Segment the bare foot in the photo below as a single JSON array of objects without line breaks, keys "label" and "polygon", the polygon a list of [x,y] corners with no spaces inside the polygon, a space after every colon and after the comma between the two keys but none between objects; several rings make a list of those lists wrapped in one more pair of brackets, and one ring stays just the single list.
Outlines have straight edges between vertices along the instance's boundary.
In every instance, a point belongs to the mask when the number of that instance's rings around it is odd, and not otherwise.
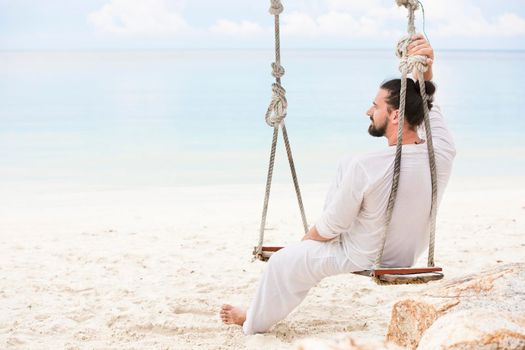
[{"label": "bare foot", "polygon": [[244,323],[246,319],[246,311],[228,304],[224,304],[221,308],[220,314],[222,321],[226,324],[236,324],[240,326],[242,326]]}]

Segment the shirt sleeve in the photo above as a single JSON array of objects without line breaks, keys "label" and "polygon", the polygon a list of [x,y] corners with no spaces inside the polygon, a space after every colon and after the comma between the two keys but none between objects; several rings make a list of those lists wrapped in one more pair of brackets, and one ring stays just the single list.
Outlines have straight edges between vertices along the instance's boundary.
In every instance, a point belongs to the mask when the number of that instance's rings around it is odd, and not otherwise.
[{"label": "shirt sleeve", "polygon": [[[439,105],[434,104],[432,108],[429,112],[429,117],[431,128],[433,144],[436,149],[438,148],[444,151],[446,151],[455,155],[456,151],[454,141],[452,135],[445,122],[441,109]],[[424,127],[422,127],[421,130],[424,135]]]},{"label": "shirt sleeve", "polygon": [[368,176],[362,166],[358,161],[352,161],[344,171],[342,181],[339,187],[335,191],[333,198],[326,207],[315,225],[318,232],[322,237],[329,239],[335,238],[341,234],[349,231],[360,210],[364,195],[368,187]]},{"label": "shirt sleeve", "polygon": [[345,166],[351,161],[352,157],[347,155],[346,157],[342,158],[339,163],[337,169],[336,174],[326,194],[324,203],[323,210],[327,209],[332,201],[338,189],[341,185],[342,180]]}]

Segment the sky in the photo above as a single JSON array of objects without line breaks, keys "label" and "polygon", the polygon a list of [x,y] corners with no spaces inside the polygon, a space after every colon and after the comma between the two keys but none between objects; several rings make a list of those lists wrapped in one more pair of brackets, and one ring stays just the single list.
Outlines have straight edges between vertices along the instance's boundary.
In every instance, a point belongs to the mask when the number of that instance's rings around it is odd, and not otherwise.
[{"label": "sky", "polygon": [[[0,50],[132,50],[268,48],[273,46],[273,18],[268,12],[270,0],[0,0]],[[284,48],[388,49],[393,47],[399,37],[406,32],[406,9],[397,7],[394,0],[283,0],[284,11],[281,17],[282,44]],[[525,0],[422,0],[425,11],[425,31],[435,49],[478,49],[525,50]],[[419,32],[423,29],[422,13],[418,11],[416,15],[416,26]]]}]

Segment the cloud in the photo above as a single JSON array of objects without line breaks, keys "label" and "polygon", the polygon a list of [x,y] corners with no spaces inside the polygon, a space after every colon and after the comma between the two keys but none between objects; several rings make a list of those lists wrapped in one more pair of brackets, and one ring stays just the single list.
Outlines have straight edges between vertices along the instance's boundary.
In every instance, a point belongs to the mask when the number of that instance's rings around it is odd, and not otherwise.
[{"label": "cloud", "polygon": [[514,37],[525,36],[525,19],[513,13],[505,13],[494,16],[490,13],[483,13],[482,9],[473,2],[466,0],[442,0],[438,1],[430,1],[426,3],[425,9],[429,27],[432,31],[432,35],[442,37],[468,37],[472,38],[477,37]]},{"label": "cloud", "polygon": [[327,12],[316,14],[301,12],[294,12],[290,14],[282,14],[283,32],[293,36],[348,38],[348,37],[371,38],[379,36],[386,37],[392,37],[399,36],[401,32],[399,25],[393,25],[393,23],[400,23],[404,17],[403,13],[393,6],[389,7],[382,6],[378,1],[371,1],[365,5],[361,3],[338,0],[327,0]]},{"label": "cloud", "polygon": [[[407,10],[392,3],[379,0],[370,0],[365,2],[342,0],[326,0],[304,10],[282,14],[282,31],[287,35],[297,38],[379,38],[391,40],[400,37],[406,30],[406,20]],[[504,13],[497,15],[485,12],[472,0],[442,0],[425,2],[425,18],[428,35],[444,38],[455,38],[514,37],[525,36],[525,19],[514,13]],[[416,16],[416,27],[420,32],[423,28],[422,11],[417,11]],[[322,2],[324,6],[319,6]]]},{"label": "cloud", "polygon": [[214,25],[209,28],[209,31],[214,34],[232,36],[244,37],[248,37],[258,35],[267,31],[262,26],[255,22],[245,20],[238,22],[222,19],[217,21]]},{"label": "cloud", "polygon": [[525,36],[525,19],[515,14],[511,13],[506,13],[498,17],[497,22],[495,27],[497,32],[504,36]]},{"label": "cloud", "polygon": [[[396,29],[389,29],[389,21],[401,21],[406,15],[394,5],[386,7],[378,0],[370,0],[365,3],[345,0],[324,0],[305,3],[301,6],[294,6],[297,10],[285,11],[281,16],[281,30],[283,34],[297,39],[318,38],[324,37],[331,38],[345,38],[352,37],[371,38],[380,36],[396,37],[401,34],[401,30]],[[268,34],[274,30],[269,19],[267,25],[263,26],[257,22],[244,20],[238,22],[225,19],[221,19],[208,29],[210,33],[241,37],[254,37],[260,34]]]},{"label": "cloud", "polygon": [[381,4],[380,0],[355,1],[341,0],[325,0],[327,8],[330,10],[350,12],[356,14],[361,14],[366,13],[378,8],[385,8],[385,6]]},{"label": "cloud", "polygon": [[93,24],[98,31],[108,33],[133,36],[170,36],[191,32],[190,26],[185,20],[180,13],[179,3],[169,4],[164,0],[111,0],[96,12],[88,14],[88,21]]},{"label": "cloud", "polygon": [[[169,37],[174,36],[199,37],[204,41],[211,33],[214,38],[254,38],[259,39],[273,32],[272,18],[265,13],[255,19],[210,18],[210,24],[200,27],[192,27],[182,15],[182,0],[108,0],[100,9],[88,15],[88,21],[100,32],[133,37]],[[394,41],[406,32],[406,9],[398,7],[393,1],[379,0],[356,1],[342,0],[311,0],[288,6],[281,16],[281,30],[290,40],[319,39],[370,39],[379,42]],[[429,36],[445,39],[452,38],[492,38],[525,36],[525,19],[517,14],[503,11],[491,13],[473,0],[439,0],[441,1],[425,1],[426,29]],[[416,13],[416,27],[422,31],[421,10]]]}]

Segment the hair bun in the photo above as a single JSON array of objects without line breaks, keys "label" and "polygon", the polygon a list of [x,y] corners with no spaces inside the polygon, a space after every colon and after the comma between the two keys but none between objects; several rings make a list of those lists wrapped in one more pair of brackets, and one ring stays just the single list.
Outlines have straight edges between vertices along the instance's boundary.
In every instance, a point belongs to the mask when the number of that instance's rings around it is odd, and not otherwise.
[{"label": "hair bun", "polygon": [[[404,111],[404,115],[410,126],[414,128],[420,125],[424,120],[424,107],[422,97],[420,93],[419,84],[412,79],[406,79],[406,91]],[[383,82],[380,87],[380,88],[387,91],[388,95],[384,98],[390,113],[392,109],[400,109],[401,93],[401,79],[396,78]],[[428,80],[425,84],[425,90],[427,97],[427,106],[430,111],[432,107],[433,96],[436,90],[436,86]]]}]

